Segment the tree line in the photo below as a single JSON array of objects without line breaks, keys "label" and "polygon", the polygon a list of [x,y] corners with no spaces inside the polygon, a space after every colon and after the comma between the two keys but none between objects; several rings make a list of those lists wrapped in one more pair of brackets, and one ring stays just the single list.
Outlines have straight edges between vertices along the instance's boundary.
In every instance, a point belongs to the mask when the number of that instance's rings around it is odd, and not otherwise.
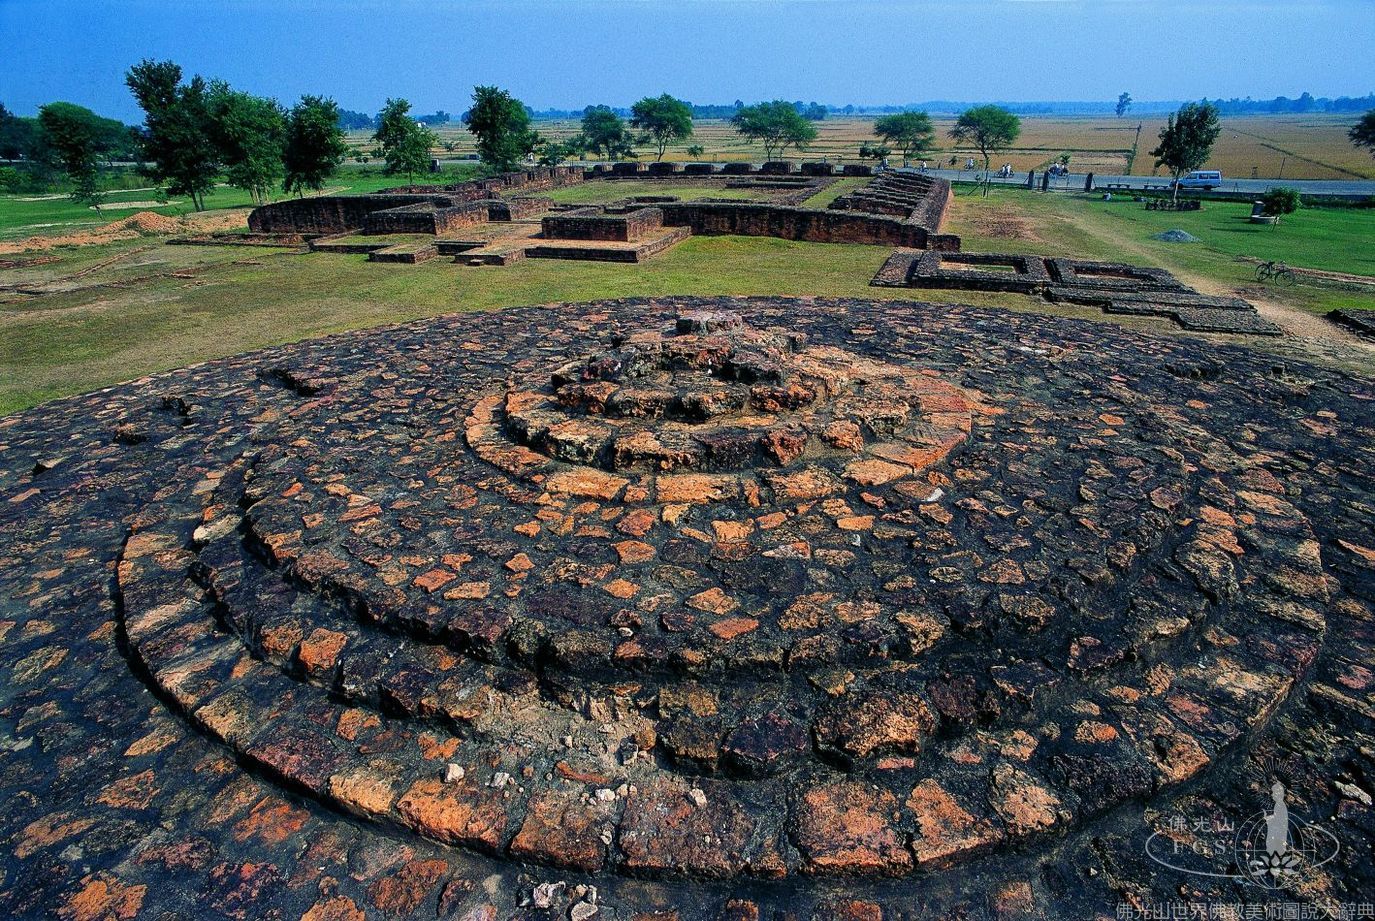
[{"label": "tree line", "polygon": [[[35,119],[16,118],[0,104],[0,159],[25,158],[67,175],[77,201],[97,201],[101,164],[123,159],[138,160],[142,172],[171,195],[187,195],[198,211],[221,179],[262,203],[277,188],[291,195],[320,190],[346,157],[345,128],[366,121],[388,174],[413,177],[430,169],[431,151],[443,145],[431,126],[451,121],[447,112],[415,117],[406,99],[390,98],[375,119],[342,109],[330,98],[307,94],[291,107],[197,75],[187,79],[175,62],[145,60],[127,70],[125,82],[144,114],[144,124],[133,129],[67,101],[44,105]],[[534,129],[532,109],[497,86],[477,86],[460,120],[473,135],[484,169],[500,173],[534,160],[547,167],[590,154],[608,160],[636,159],[645,146],[661,161],[670,145],[690,140],[699,107],[667,94],[643,97],[626,110],[598,104],[582,109],[579,133],[562,140],[547,139]],[[762,145],[769,161],[783,156],[789,148],[804,151],[817,136],[815,107],[779,99],[746,106],[738,100],[728,119],[741,138]],[[1206,101],[1186,104],[1170,116],[1151,155],[1176,178],[1205,165],[1220,131],[1218,104]],[[898,111],[875,119],[874,141],[861,144],[860,157],[882,161],[895,151],[906,161],[928,158],[935,148],[935,130],[928,111]],[[1005,106],[983,105],[964,109],[950,130],[950,139],[979,151],[987,175],[994,155],[1013,146],[1021,131],[1021,119]],[[1352,143],[1375,152],[1375,113],[1373,109],[1349,132]],[[1116,107],[1120,117],[1132,104],[1131,95],[1123,92]],[[701,145],[688,145],[688,156],[702,156]]]},{"label": "tree line", "polygon": [[99,174],[113,161],[137,161],[141,172],[171,195],[187,195],[197,210],[205,209],[206,197],[220,180],[248,192],[254,202],[263,202],[275,188],[297,194],[320,189],[347,154],[337,103],[323,96],[305,95],[289,109],[274,100],[236,90],[225,82],[195,76],[188,80],[175,62],[145,60],[126,71],[125,82],[144,114],[144,124],[132,128],[66,101],[42,106],[36,119],[19,119],[0,106],[0,157],[62,172],[71,181],[73,200],[96,204],[101,197]]}]

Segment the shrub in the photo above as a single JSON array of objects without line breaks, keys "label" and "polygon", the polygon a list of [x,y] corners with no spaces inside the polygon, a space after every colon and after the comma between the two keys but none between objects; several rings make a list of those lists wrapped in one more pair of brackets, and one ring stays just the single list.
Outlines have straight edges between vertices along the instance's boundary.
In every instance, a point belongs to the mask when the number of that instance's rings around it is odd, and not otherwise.
[{"label": "shrub", "polygon": [[1261,198],[1264,208],[1264,213],[1275,217],[1277,225],[1282,216],[1294,213],[1300,207],[1301,197],[1298,189],[1277,186],[1268,190]]}]

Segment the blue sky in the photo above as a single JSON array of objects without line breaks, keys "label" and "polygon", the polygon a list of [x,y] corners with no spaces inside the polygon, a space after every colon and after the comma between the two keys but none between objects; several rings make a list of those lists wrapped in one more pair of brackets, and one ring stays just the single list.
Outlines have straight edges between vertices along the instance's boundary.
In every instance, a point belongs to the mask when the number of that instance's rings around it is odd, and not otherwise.
[{"label": "blue sky", "polygon": [[0,0],[0,101],[23,115],[54,99],[70,100],[133,122],[138,114],[122,80],[124,69],[144,57],[175,59],[188,72],[222,78],[242,89],[292,102],[303,93],[332,94],[343,107],[374,112],[388,96],[406,96],[418,111],[462,111],[474,83],[499,83],[536,108],[578,108],[590,103],[627,104],[642,95],[665,91],[701,103],[782,97],[838,104],[930,100],[1084,100],[1112,98],[1125,89],[1141,100],[1242,96],[1363,95],[1375,89],[1375,0],[688,0],[163,0]]}]

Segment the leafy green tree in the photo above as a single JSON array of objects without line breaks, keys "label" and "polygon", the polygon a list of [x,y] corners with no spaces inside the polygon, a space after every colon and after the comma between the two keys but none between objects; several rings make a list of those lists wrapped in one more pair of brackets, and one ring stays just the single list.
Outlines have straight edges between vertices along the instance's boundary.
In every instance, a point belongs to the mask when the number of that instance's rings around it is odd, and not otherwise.
[{"label": "leafy green tree", "polygon": [[118,122],[100,117],[87,108],[67,102],[54,102],[41,107],[38,118],[41,134],[41,145],[54,166],[64,171],[73,183],[72,201],[95,205],[102,199],[97,187],[101,160],[110,155],[112,146],[120,133],[127,133],[127,129]]},{"label": "leafy green tree", "polygon": [[581,123],[581,142],[583,147],[594,154],[608,160],[626,159],[635,156],[633,149],[633,137],[627,129],[626,122],[607,105],[585,107]]},{"label": "leafy green tree", "polygon": [[375,121],[373,117],[364,113],[356,112],[351,110],[341,109],[339,113],[339,126],[346,131],[353,130],[371,129],[375,128]]},{"label": "leafy green tree", "polygon": [[511,171],[542,143],[539,134],[530,127],[530,116],[527,108],[507,92],[494,86],[476,86],[473,93],[473,105],[465,116],[468,129],[477,139],[477,151],[489,170]]},{"label": "leafy green tree", "polygon": [[891,148],[884,145],[867,142],[863,142],[859,149],[859,157],[862,159],[882,160],[891,154]]},{"label": "leafy green tree", "polygon": [[381,144],[381,155],[386,164],[386,172],[393,175],[406,174],[408,183],[413,181],[414,174],[426,171],[429,166],[431,149],[439,144],[439,139],[429,127],[419,123],[409,115],[410,103],[404,99],[388,99],[378,118],[378,127],[373,138]]},{"label": "leafy green tree", "polygon": [[765,149],[766,159],[773,160],[782,155],[789,146],[794,146],[800,151],[817,137],[817,128],[799,113],[792,103],[779,100],[741,107],[731,119],[732,124],[740,135],[748,139],[762,143]]},{"label": "leafy green tree", "polygon": [[1134,102],[1129,92],[1123,92],[1118,99],[1115,108],[1115,113],[1118,118],[1123,117]]},{"label": "leafy green tree", "polygon": [[539,157],[537,162],[541,166],[556,167],[575,157],[579,156],[584,150],[584,139],[580,136],[576,136],[562,142],[552,141],[545,141],[539,149]]},{"label": "leafy green tree", "polygon": [[693,129],[691,104],[665,93],[657,97],[645,97],[633,104],[631,126],[646,133],[657,151],[657,160],[662,160],[668,143],[684,140],[692,135]]},{"label": "leafy green tree", "polygon": [[146,59],[126,72],[126,82],[145,114],[145,123],[139,138],[143,157],[146,162],[145,173],[157,182],[166,184],[169,195],[189,195],[196,210],[205,210],[205,195],[212,191],[219,169],[218,150],[209,132],[210,121],[206,82],[197,76],[183,86],[181,68],[173,62]]},{"label": "leafy green tree", "polygon": [[1352,143],[1359,148],[1364,148],[1371,152],[1372,156],[1375,156],[1375,110],[1370,110],[1364,114],[1360,120],[1349,130],[1349,137]]},{"label": "leafy green tree", "polygon": [[965,143],[974,146],[983,157],[985,178],[984,195],[988,195],[992,155],[1011,146],[1020,134],[1020,119],[1007,109],[994,105],[985,105],[968,109],[960,115],[950,131],[950,137],[959,143]]},{"label": "leafy green tree", "polygon": [[305,190],[320,191],[328,178],[343,161],[348,152],[342,125],[344,120],[334,100],[306,94],[291,110],[287,117],[283,157],[284,174],[283,191],[303,195]]},{"label": "leafy green tree", "polygon": [[696,159],[702,157],[705,152],[704,146],[697,144],[687,146],[686,153],[691,157]]},{"label": "leafy green tree", "polygon": [[1177,202],[1180,176],[1200,168],[1207,162],[1220,131],[1218,109],[1206,101],[1202,103],[1187,103],[1169,117],[1159,134],[1160,144],[1149,153],[1156,158],[1155,165],[1170,168],[1174,178],[1173,199]]},{"label": "leafy green tree", "polygon": [[1301,194],[1296,188],[1277,186],[1267,190],[1261,197],[1265,214],[1274,216],[1277,227],[1282,216],[1291,214],[1298,210],[1301,204]]},{"label": "leafy green tree", "polygon": [[38,139],[38,125],[36,119],[15,116],[0,103],[0,159],[15,160],[34,157],[40,145]]},{"label": "leafy green tree", "polygon": [[286,116],[277,101],[234,90],[222,81],[213,81],[208,87],[207,106],[210,117],[210,135],[217,147],[226,178],[230,185],[248,192],[255,203],[263,203],[284,172],[284,152],[286,132]]},{"label": "leafy green tree", "polygon": [[934,145],[935,132],[929,115],[923,111],[897,113],[880,117],[875,121],[874,134],[899,150],[905,161],[921,158],[928,156]]}]

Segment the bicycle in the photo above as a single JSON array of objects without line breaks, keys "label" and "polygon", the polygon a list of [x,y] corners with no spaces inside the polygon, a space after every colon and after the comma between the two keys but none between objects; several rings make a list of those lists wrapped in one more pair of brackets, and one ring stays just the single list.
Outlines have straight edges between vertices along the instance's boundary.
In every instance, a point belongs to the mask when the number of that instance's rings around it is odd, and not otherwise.
[{"label": "bicycle", "polygon": [[1283,262],[1273,261],[1262,262],[1257,268],[1256,273],[1257,282],[1272,282],[1286,286],[1294,286],[1297,282],[1297,277],[1295,272]]}]

